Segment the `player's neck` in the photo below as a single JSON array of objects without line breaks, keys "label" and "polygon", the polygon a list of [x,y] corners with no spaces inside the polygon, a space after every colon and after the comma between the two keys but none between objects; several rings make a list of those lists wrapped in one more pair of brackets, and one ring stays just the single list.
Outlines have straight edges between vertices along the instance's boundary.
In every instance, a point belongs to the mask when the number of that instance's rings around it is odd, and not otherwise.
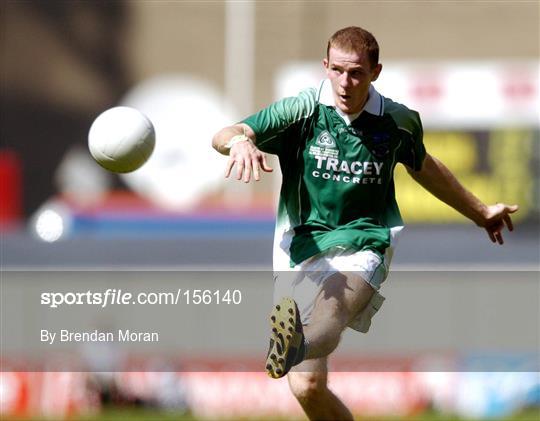
[{"label": "player's neck", "polygon": [[349,125],[362,113],[369,99],[369,92],[359,110],[359,111],[355,113],[347,113],[343,112],[340,108],[336,106],[335,108],[338,114],[342,117],[345,122]]},{"label": "player's neck", "polygon": [[360,115],[363,110],[363,107],[362,110],[356,113],[349,114],[344,112],[340,109],[337,107],[335,107],[336,111],[345,122],[349,125]]}]

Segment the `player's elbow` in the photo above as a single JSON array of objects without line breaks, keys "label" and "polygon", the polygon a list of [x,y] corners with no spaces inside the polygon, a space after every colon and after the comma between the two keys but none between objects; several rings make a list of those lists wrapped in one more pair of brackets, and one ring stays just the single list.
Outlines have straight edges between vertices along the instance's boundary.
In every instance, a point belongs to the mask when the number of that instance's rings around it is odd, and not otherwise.
[{"label": "player's elbow", "polygon": [[421,172],[423,167],[419,170],[415,170],[415,169],[407,165],[404,165],[405,168],[408,174],[414,179],[418,178],[419,172]]},{"label": "player's elbow", "polygon": [[422,162],[419,166],[419,170],[411,167],[407,165],[405,165],[405,167],[408,173],[412,178],[416,180],[422,177],[425,173],[430,171],[430,169],[433,165],[434,159],[431,155],[426,153],[426,154]]},{"label": "player's elbow", "polygon": [[217,151],[218,151],[217,142],[217,132],[212,138],[211,143],[212,147]]}]

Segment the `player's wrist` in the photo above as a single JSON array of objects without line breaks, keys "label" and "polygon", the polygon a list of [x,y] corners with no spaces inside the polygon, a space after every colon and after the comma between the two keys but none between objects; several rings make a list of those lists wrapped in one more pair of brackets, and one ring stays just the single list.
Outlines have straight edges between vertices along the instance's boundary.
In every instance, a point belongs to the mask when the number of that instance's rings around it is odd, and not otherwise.
[{"label": "player's wrist", "polygon": [[489,218],[489,208],[488,206],[484,204],[480,204],[476,210],[474,215],[472,219],[476,224],[477,225],[481,227],[485,227]]},{"label": "player's wrist", "polygon": [[239,143],[246,142],[253,143],[249,137],[244,134],[239,134],[230,138],[223,146],[223,147],[226,151],[230,152],[233,146]]}]

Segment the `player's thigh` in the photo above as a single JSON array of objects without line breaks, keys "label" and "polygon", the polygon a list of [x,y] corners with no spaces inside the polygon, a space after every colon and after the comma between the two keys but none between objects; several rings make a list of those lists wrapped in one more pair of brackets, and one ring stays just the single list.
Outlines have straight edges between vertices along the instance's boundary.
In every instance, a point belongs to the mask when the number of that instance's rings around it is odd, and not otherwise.
[{"label": "player's thigh", "polygon": [[330,317],[334,319],[345,327],[349,322],[353,318],[367,305],[375,291],[361,276],[354,272],[336,272],[327,279],[316,298],[312,316],[311,323],[315,323],[320,320],[324,320]]}]

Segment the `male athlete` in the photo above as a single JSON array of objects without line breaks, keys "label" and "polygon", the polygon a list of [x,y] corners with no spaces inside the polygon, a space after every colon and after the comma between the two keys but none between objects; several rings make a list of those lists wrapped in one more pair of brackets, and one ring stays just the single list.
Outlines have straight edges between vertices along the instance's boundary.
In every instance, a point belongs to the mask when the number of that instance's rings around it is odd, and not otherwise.
[{"label": "male athlete", "polygon": [[393,171],[397,163],[404,164],[410,175],[427,190],[486,230],[492,242],[503,244],[502,232],[505,225],[512,231],[511,215],[519,207],[502,204],[487,206],[462,186],[444,165],[425,151],[422,138],[422,127],[418,113],[379,94],[371,84],[380,74],[382,67],[378,60],[379,47],[372,34],[357,26],[338,30],[329,40],[326,57],[323,61],[327,76],[319,88],[302,91],[298,96],[282,99],[239,123],[221,130],[213,138],[213,148],[229,157],[226,178],[236,164],[236,178],[245,182],[260,179],[260,171],[271,172],[263,152],[278,155],[283,177],[274,241],[275,305],[271,315],[272,330],[266,368],[271,377],[278,378],[287,374],[291,390],[310,419],[352,420],[352,414],[327,387],[327,357],[336,347],[346,326],[365,333],[384,299],[378,292],[388,273],[394,239],[404,225],[394,195]]}]

